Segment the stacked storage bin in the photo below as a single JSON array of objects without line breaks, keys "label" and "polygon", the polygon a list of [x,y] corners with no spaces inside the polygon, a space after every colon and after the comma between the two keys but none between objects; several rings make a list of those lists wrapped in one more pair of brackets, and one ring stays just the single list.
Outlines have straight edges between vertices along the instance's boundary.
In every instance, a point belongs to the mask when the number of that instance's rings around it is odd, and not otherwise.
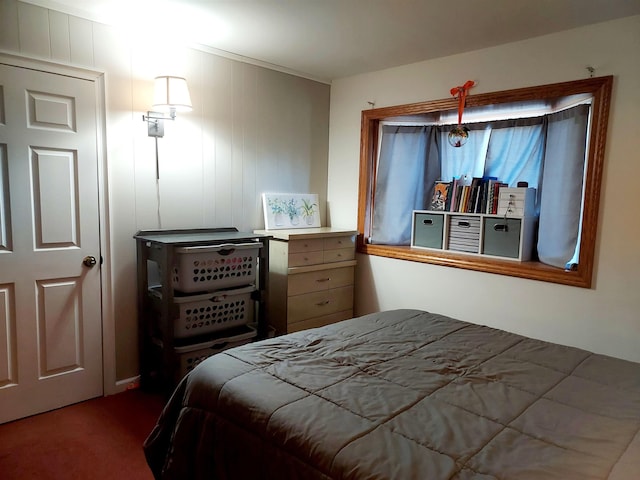
[{"label": "stacked storage bin", "polygon": [[265,298],[268,273],[268,235],[244,234],[232,228],[159,231],[141,231],[136,234],[138,261],[138,300],[141,386],[155,389],[159,387],[169,392],[186,374],[207,357],[232,347],[238,346],[265,335],[266,327],[263,304]]},{"label": "stacked storage bin", "polygon": [[254,302],[252,294],[256,291],[256,277],[258,253],[262,245],[259,241],[247,243],[184,247],[176,248],[175,262],[172,272],[172,285],[176,293],[174,299],[179,315],[175,320],[173,333],[177,345],[174,349],[179,360],[178,374],[180,378],[209,356],[229,348],[250,342],[258,333],[249,324],[254,322]]}]

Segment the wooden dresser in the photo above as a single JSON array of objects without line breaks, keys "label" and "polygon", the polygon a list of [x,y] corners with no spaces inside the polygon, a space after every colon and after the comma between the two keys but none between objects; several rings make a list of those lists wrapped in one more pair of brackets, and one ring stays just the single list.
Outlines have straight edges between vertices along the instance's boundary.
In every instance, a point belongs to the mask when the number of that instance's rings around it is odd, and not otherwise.
[{"label": "wooden dresser", "polygon": [[353,317],[355,254],[355,240],[357,232],[352,230],[335,229],[330,227],[304,229],[257,231],[255,233],[267,233],[272,236],[269,246],[269,286],[267,320],[270,326],[274,328],[277,335],[325,325]]}]

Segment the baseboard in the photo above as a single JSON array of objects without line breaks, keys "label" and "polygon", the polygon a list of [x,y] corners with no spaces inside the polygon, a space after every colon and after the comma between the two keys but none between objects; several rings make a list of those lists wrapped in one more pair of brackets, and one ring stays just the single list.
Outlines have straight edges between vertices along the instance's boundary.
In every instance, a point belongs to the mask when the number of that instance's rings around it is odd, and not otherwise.
[{"label": "baseboard", "polygon": [[128,390],[139,388],[140,384],[140,377],[138,374],[137,376],[122,380],[116,381],[115,388],[113,393],[121,393]]}]

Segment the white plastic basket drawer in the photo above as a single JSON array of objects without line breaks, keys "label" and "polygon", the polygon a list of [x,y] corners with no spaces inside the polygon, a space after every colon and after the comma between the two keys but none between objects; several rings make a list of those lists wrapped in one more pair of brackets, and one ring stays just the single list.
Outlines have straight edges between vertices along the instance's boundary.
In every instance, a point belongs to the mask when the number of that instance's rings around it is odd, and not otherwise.
[{"label": "white plastic basket drawer", "polygon": [[179,310],[179,317],[174,320],[174,338],[182,338],[214,332],[254,321],[254,301],[251,297],[251,293],[255,291],[255,287],[249,286],[242,288],[234,289],[205,294],[182,297],[174,297],[174,301],[177,305]]},{"label": "white plastic basket drawer", "polygon": [[211,291],[218,289],[251,284],[255,283],[259,250],[263,244],[259,242],[235,244],[224,244],[213,246],[198,246],[175,248],[176,260],[173,270],[172,283],[174,289],[186,293]]},{"label": "white plastic basket drawer", "polygon": [[179,361],[178,376],[178,380],[182,378],[199,364],[207,358],[222,351],[249,343],[257,336],[257,330],[247,324],[243,333],[224,338],[220,338],[207,342],[187,346],[177,347],[173,347]]}]

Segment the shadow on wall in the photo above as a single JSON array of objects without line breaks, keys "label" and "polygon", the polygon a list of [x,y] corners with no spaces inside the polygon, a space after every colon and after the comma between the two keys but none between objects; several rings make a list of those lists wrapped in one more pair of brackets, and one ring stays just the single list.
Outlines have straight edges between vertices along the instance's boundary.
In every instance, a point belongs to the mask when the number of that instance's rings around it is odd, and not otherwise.
[{"label": "shadow on wall", "polygon": [[[380,308],[372,273],[369,255],[356,254],[357,264],[355,270],[354,313],[354,317],[361,316],[366,314],[378,312]],[[323,226],[332,226],[331,207],[331,202],[326,201],[326,223],[322,223]]]},{"label": "shadow on wall", "polygon": [[360,316],[371,313],[378,312],[380,308],[372,273],[370,262],[370,256],[366,255],[356,254],[357,263],[355,277],[355,297],[354,316]]}]

